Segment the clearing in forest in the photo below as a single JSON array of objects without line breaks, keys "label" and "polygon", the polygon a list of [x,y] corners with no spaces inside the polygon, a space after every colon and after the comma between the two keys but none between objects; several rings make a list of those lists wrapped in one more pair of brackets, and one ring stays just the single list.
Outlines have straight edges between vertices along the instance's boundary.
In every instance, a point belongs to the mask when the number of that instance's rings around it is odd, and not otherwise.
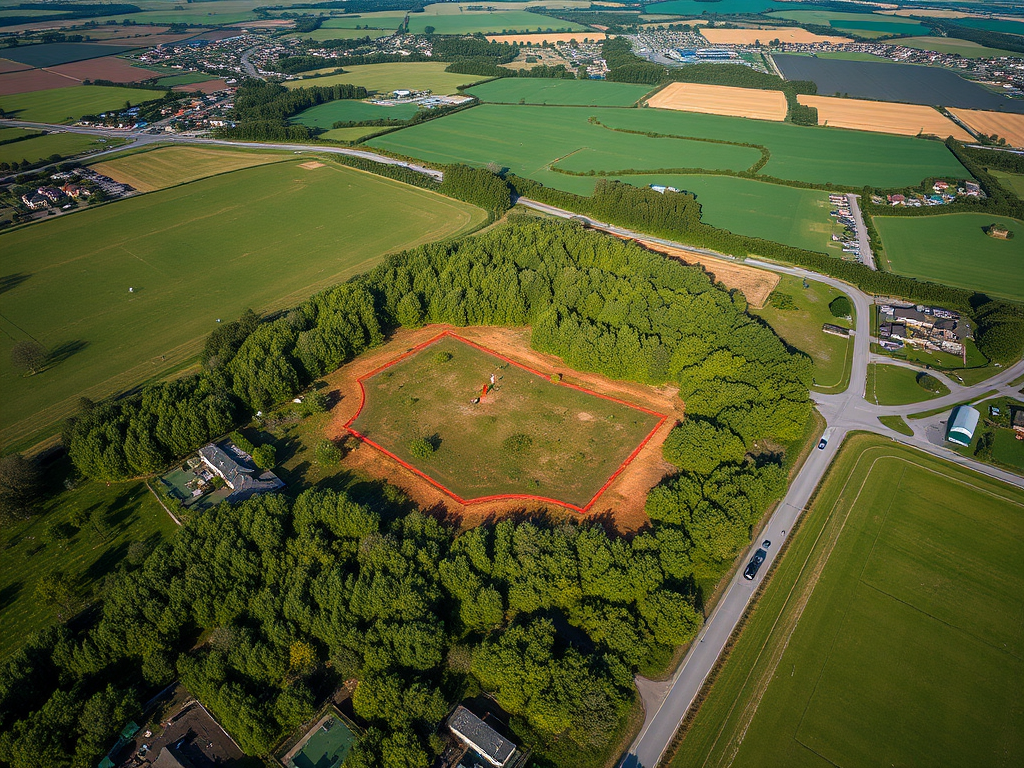
[{"label": "clearing in forest", "polygon": [[667,417],[663,414],[551,378],[555,372],[541,372],[446,331],[358,379],[363,397],[361,408],[345,426],[353,435],[382,451],[462,504],[518,498],[553,503],[584,513],[653,436]]},{"label": "clearing in forest", "polygon": [[1024,115],[980,110],[950,108],[950,112],[972,129],[988,136],[995,135],[1006,140],[1009,145],[1016,147],[1024,147]]},{"label": "clearing in forest", "polygon": [[678,82],[670,84],[652,96],[648,101],[648,106],[655,108],[778,121],[784,121],[787,113],[787,101],[783,92],[774,90],[762,90],[737,87]]},{"label": "clearing in forest", "polygon": [[908,136],[929,135],[944,139],[950,135],[960,141],[973,142],[971,134],[932,107],[924,105],[906,104],[800,94],[797,98],[800,104],[818,109],[818,125]]}]

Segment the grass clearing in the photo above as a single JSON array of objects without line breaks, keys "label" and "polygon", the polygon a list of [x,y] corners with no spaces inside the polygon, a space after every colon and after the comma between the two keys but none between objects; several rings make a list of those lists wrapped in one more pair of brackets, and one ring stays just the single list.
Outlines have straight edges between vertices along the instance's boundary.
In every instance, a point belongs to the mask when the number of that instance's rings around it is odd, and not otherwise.
[{"label": "grass clearing", "polygon": [[393,106],[386,106],[350,99],[343,99],[328,102],[305,110],[292,118],[291,122],[317,128],[332,129],[334,122],[357,122],[388,119],[397,120],[408,120],[420,109],[417,104],[401,104]]},{"label": "grass clearing", "polygon": [[[456,93],[459,86],[471,84],[481,80],[481,76],[450,73],[444,71],[448,64],[441,62],[414,62],[410,63],[357,65],[345,68],[345,73],[301,80],[288,81],[283,84],[289,88],[343,84],[361,85],[371,92],[387,94],[397,89],[428,90],[437,95],[448,95]],[[333,72],[335,68],[320,71]]]},{"label": "grass clearing", "polygon": [[941,382],[937,382],[936,391],[929,390],[919,384],[918,380],[924,372],[894,365],[871,363],[867,369],[866,399],[878,405],[901,405],[922,402],[949,394],[949,388]]},{"label": "grass clearing", "polygon": [[888,415],[878,417],[880,422],[885,426],[898,432],[906,436],[913,436],[913,430],[900,415]]},{"label": "grass clearing", "polygon": [[101,113],[106,111],[123,109],[126,102],[136,105],[161,98],[165,92],[160,91],[131,88],[79,85],[66,88],[59,88],[4,96],[0,98],[0,106],[9,117],[21,120],[59,124],[75,122],[84,115]]},{"label": "grass clearing", "polygon": [[802,280],[792,276],[783,276],[774,294],[789,296],[791,301],[782,300],[783,304],[792,306],[792,309],[780,309],[771,298],[764,308],[750,311],[766,321],[787,344],[809,356],[814,364],[814,390],[826,393],[838,393],[846,390],[852,370],[853,338],[844,339],[821,332],[825,322],[852,329],[854,322],[832,316],[828,306],[835,298],[846,295],[824,283],[809,280],[809,287],[805,289]]},{"label": "grass clearing", "polygon": [[1024,201],[1024,174],[1017,174],[995,169],[988,169],[990,173],[996,177],[1002,186],[1010,191]]},{"label": "grass clearing", "polygon": [[33,138],[8,144],[0,144],[0,162],[12,163],[27,160],[32,163],[58,155],[62,158],[70,157],[87,152],[113,148],[126,142],[122,139],[110,139],[82,134],[62,133],[51,133]]},{"label": "grass clearing", "polygon": [[[463,500],[522,495],[549,498],[583,511],[617,471],[663,420],[662,416],[570,386],[559,384],[454,336],[445,335],[362,380],[365,396],[363,406],[350,428]],[[480,397],[493,375],[494,385]],[[416,441],[432,445],[422,451]]]},{"label": "grass clearing", "polygon": [[140,191],[149,192],[211,176],[263,164],[285,160],[291,154],[192,147],[188,146],[173,146],[125,155],[114,159],[102,161],[91,166],[95,170],[120,182],[129,184]]},{"label": "grass clearing", "polygon": [[[5,526],[2,538],[3,552],[0,562],[0,659],[4,659],[21,646],[28,635],[58,621],[58,609],[41,603],[33,594],[42,577],[59,570],[75,581],[75,604],[79,605],[89,599],[94,587],[125,558],[132,541],[143,541],[151,547],[172,535],[176,526],[142,482],[109,485],[96,481],[85,483],[71,491],[63,490],[44,502],[40,513],[28,520]],[[46,529],[61,523],[74,532],[64,546],[47,540]]]},{"label": "grass clearing", "polygon": [[319,135],[317,139],[324,140],[337,141],[354,143],[359,141],[365,137],[375,134],[387,128],[379,126],[364,126],[362,127],[354,127],[334,129],[329,130],[324,133]]},{"label": "grass clearing", "polygon": [[832,764],[852,768],[885,764],[999,765],[1024,747],[1024,713],[1015,703],[1023,668],[1020,618],[1024,591],[1024,492],[880,437],[860,434],[848,438],[697,714],[670,766],[759,766],[769,754],[773,764],[811,768]]},{"label": "grass clearing", "polygon": [[501,104],[527,104],[581,106],[609,106],[630,107],[651,91],[650,86],[592,80],[573,80],[530,78],[502,78],[478,85],[469,90],[468,94],[477,97],[481,102]]},{"label": "grass clearing", "polygon": [[[6,393],[0,405],[0,444],[9,445],[39,437],[72,412],[80,394],[98,399],[162,375],[190,360],[219,319],[234,319],[248,306],[263,311],[293,306],[311,294],[367,270],[388,253],[457,234],[478,226],[487,216],[481,209],[418,188],[328,163],[312,171],[295,161],[254,167],[109,204],[0,235],[0,247],[5,255],[5,274],[25,276],[23,282],[4,293],[4,334],[0,343],[0,388]],[[61,348],[76,352],[58,365],[28,378],[10,364],[10,345],[30,334],[49,349]]]},{"label": "grass clearing", "polygon": [[[978,213],[959,213],[916,217],[893,217],[877,216],[873,218],[893,272],[908,276],[979,291],[1016,301],[1024,301],[1024,222],[1009,218]],[[1015,233],[1016,237],[1006,241],[988,236],[983,228],[995,223]]]}]

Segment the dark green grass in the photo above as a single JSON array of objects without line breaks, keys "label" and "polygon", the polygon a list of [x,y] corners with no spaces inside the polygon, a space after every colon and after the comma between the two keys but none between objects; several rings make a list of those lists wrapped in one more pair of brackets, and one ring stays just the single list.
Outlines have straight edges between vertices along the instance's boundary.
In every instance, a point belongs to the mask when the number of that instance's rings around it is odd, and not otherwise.
[{"label": "dark green grass", "polygon": [[[584,507],[658,422],[659,418],[616,402],[553,383],[449,336],[364,381],[367,402],[351,427],[467,500],[501,494],[527,494],[551,498]],[[410,443],[419,437],[435,441],[439,447],[430,458],[416,458],[410,451]],[[518,452],[509,449],[506,440],[524,434],[531,444]],[[472,404],[493,373],[497,379],[497,387],[477,404]],[[446,363],[435,360],[439,352],[453,355]]]},{"label": "dark green grass", "polygon": [[1018,705],[1024,638],[1020,618],[1024,603],[1024,492],[876,436],[854,435],[843,448],[675,756],[671,766],[762,766],[767,764],[800,767],[903,765],[1009,765],[1024,747],[1024,713]]},{"label": "dark green grass", "polygon": [[123,139],[100,138],[83,134],[63,133],[51,133],[22,141],[0,145],[0,161],[9,163],[27,160],[33,163],[59,154],[62,158],[71,157],[86,152],[112,148],[124,143]]},{"label": "dark green grass", "polygon": [[77,85],[70,87],[24,93],[0,97],[0,106],[9,118],[57,124],[74,122],[84,115],[101,113],[105,111],[123,109],[126,102],[136,105],[163,97],[164,91],[117,87]]},{"label": "dark green grass", "polygon": [[[873,217],[893,272],[909,276],[974,290],[1017,301],[1024,301],[1024,222],[1006,217],[977,213],[961,213],[930,216],[906,217]],[[1005,240],[989,237],[982,229],[994,223],[1000,224],[1016,234],[1014,238]]]},{"label": "dark green grass", "polygon": [[413,116],[418,110],[417,104],[404,104],[393,106],[385,106],[354,100],[346,100],[333,101],[310,108],[295,116],[292,121],[306,126],[331,129],[335,122],[356,122],[387,119],[406,120]]},{"label": "dark green grass", "polygon": [[[176,526],[142,482],[110,485],[99,482],[89,482],[72,491],[63,491],[43,504],[41,512],[28,521],[6,526],[0,534],[0,655],[1,660],[20,646],[28,635],[58,621],[58,609],[41,604],[33,593],[40,579],[54,571],[62,571],[76,582],[76,607],[85,603],[106,574],[124,560],[132,541],[143,541],[152,546],[171,535]],[[70,523],[78,518],[85,518],[65,547],[46,541],[44,530],[53,523]]]},{"label": "dark green grass", "polygon": [[592,80],[572,80],[529,78],[503,78],[474,87],[466,92],[486,103],[514,104],[518,103],[578,106],[611,106],[628,107],[633,105],[651,90],[650,86]]},{"label": "dark green grass", "polygon": [[[73,411],[81,394],[97,399],[173,370],[196,353],[209,332],[251,307],[263,311],[291,307],[309,295],[368,269],[387,253],[456,234],[483,222],[484,211],[428,191],[330,164],[312,170],[302,169],[299,160],[232,172],[33,225],[0,235],[0,250],[4,255],[4,274],[26,277],[5,294],[0,346],[0,444],[20,443],[51,427]],[[72,353],[60,364],[34,376],[25,377],[10,364],[10,345],[30,335],[49,349],[62,348]]]},{"label": "dark green grass", "polygon": [[308,738],[302,749],[289,761],[289,768],[328,768],[338,765],[344,761],[356,739],[355,735],[341,719],[332,714],[329,729],[325,731],[322,727],[318,727]]},{"label": "dark green grass", "polygon": [[[966,172],[942,143],[923,139],[853,131],[841,131],[756,120],[662,110],[502,105],[484,105],[370,140],[367,144],[422,159],[441,163],[464,162],[481,166],[493,161],[551,186],[586,194],[593,188],[593,178],[574,178],[550,171],[551,165],[568,171],[645,172],[678,168],[746,170],[762,157],[758,149],[676,138],[655,138],[622,131],[654,132],[658,134],[754,144],[766,147],[772,154],[761,174],[818,184],[830,183],[859,187],[868,184],[883,188],[919,184],[926,176],[962,176]],[[609,128],[590,121],[591,116]]]},{"label": "dark green grass", "polygon": [[866,399],[879,405],[901,405],[921,402],[949,394],[949,390],[943,382],[938,382],[939,392],[933,392],[918,384],[917,380],[921,372],[900,366],[884,364],[869,364],[867,371]]}]

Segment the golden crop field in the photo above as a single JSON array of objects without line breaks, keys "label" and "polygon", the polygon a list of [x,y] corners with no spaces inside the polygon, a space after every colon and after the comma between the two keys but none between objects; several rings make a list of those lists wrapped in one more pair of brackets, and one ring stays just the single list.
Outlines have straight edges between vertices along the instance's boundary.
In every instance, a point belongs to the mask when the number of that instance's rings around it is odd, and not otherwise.
[{"label": "golden crop field", "polygon": [[763,90],[692,83],[671,83],[648,100],[648,105],[655,108],[720,115],[735,116],[783,122],[787,113],[787,104],[785,96],[781,91]]},{"label": "golden crop field", "polygon": [[605,32],[589,31],[570,33],[541,33],[494,35],[487,36],[488,40],[493,42],[527,44],[531,43],[540,44],[545,42],[552,43],[567,42],[574,40],[581,42],[585,40],[595,41],[604,40],[607,36]]},{"label": "golden crop field", "polygon": [[779,28],[774,26],[753,29],[729,29],[707,28],[701,30],[701,35],[713,44],[751,44],[758,42],[765,43],[777,39],[785,43],[817,43],[821,42],[836,43],[842,43],[853,42],[850,38],[840,36],[820,35],[798,27]]},{"label": "golden crop field", "polygon": [[122,183],[126,183],[143,192],[150,192],[218,174],[287,159],[290,154],[261,153],[231,150],[211,149],[185,146],[160,148],[155,150],[128,155],[94,164],[92,169]]},{"label": "golden crop field", "polygon": [[996,135],[1006,139],[1007,143],[1015,147],[1024,147],[1024,115],[977,110],[950,108],[950,112],[972,129],[987,135]]},{"label": "golden crop field", "polygon": [[807,95],[798,95],[798,103],[817,108],[819,125],[875,132],[914,136],[921,134],[933,135],[943,139],[950,136],[962,141],[972,141],[973,137],[961,127],[930,106]]}]

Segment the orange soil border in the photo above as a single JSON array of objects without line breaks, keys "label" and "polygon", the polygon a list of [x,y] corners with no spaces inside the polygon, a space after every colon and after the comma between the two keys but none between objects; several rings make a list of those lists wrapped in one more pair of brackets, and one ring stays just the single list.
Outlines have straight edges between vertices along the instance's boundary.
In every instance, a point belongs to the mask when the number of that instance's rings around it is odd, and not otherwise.
[{"label": "orange soil border", "polygon": [[470,499],[464,499],[437,481],[351,427],[362,411],[366,400],[364,381],[403,360],[423,350],[444,338],[452,338],[546,380],[550,378],[543,373],[481,345],[471,341],[450,330],[445,330],[384,364],[358,377],[360,403],[355,413],[344,425],[344,429],[359,440],[373,447],[464,506],[504,500],[528,500],[557,505],[584,514],[588,512],[602,495],[651,440],[667,419],[667,415],[576,385],[561,381],[556,384],[623,405],[659,418],[658,422],[640,443],[620,465],[584,507],[560,500],[531,494],[498,494]]}]

